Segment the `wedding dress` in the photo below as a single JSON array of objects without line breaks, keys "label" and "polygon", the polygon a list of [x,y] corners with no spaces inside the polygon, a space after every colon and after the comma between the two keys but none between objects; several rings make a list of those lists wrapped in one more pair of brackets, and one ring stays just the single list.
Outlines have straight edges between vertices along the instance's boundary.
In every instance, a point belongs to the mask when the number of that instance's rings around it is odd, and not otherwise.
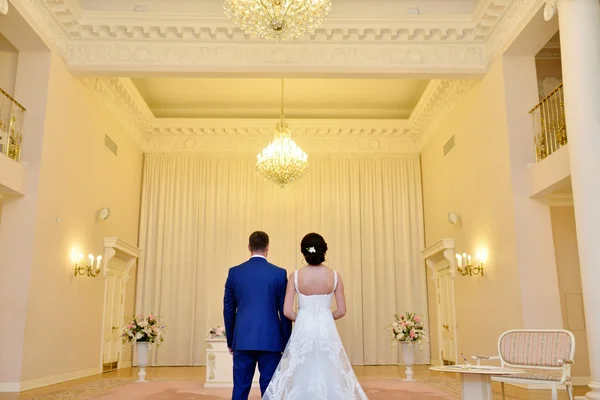
[{"label": "wedding dress", "polygon": [[303,295],[298,288],[298,270],[294,274],[294,283],[296,292],[298,296],[299,308],[295,325],[279,365],[264,395],[262,400],[349,400],[353,399],[368,400],[355,375],[344,349],[332,315],[331,308],[332,298],[338,283],[337,273],[334,271],[334,288],[331,293],[322,295]]}]

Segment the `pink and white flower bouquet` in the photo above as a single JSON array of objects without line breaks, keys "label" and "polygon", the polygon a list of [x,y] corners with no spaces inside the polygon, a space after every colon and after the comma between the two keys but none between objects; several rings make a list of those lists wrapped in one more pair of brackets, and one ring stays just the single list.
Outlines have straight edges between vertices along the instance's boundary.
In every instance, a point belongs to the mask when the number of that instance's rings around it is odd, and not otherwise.
[{"label": "pink and white flower bouquet", "polygon": [[222,326],[214,326],[206,335],[207,340],[208,339],[217,339],[226,338],[226,332],[224,327]]},{"label": "pink and white flower bouquet", "polygon": [[165,330],[166,326],[160,325],[159,318],[151,314],[147,316],[141,315],[133,317],[123,328],[122,338],[124,343],[129,342],[147,342],[159,346],[164,340]]},{"label": "pink and white flower bouquet", "polygon": [[415,342],[421,344],[425,341],[429,341],[425,334],[424,327],[421,317],[413,313],[406,312],[406,315],[402,315],[394,314],[394,322],[387,327],[387,329],[390,333],[390,338],[394,346],[399,342]]}]

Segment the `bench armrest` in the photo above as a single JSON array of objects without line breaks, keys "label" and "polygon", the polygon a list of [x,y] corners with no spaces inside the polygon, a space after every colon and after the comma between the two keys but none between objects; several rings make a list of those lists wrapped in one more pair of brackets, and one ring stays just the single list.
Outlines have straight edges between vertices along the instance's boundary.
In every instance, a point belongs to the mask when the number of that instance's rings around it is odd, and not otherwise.
[{"label": "bench armrest", "polygon": [[500,356],[472,356],[471,359],[477,361],[477,365],[480,365],[481,360],[499,360],[500,358]]},{"label": "bench armrest", "polygon": [[566,360],[561,359],[557,360],[557,363],[562,366],[563,365],[568,364],[572,364],[570,365],[574,364],[574,361],[572,360]]}]

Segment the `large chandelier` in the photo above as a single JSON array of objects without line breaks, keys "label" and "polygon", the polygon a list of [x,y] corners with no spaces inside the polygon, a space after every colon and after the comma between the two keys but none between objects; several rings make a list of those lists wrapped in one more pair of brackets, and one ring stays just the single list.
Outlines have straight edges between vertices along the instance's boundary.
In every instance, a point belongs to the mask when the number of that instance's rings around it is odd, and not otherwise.
[{"label": "large chandelier", "polygon": [[283,79],[282,84],[281,112],[280,119],[274,131],[274,139],[257,156],[256,170],[259,175],[268,180],[279,185],[283,188],[287,184],[300,179],[305,175],[308,169],[307,158],[306,154],[291,138],[291,131],[287,123],[284,118],[284,106]]},{"label": "large chandelier", "polygon": [[316,28],[321,25],[324,19],[331,9],[331,0],[225,0],[224,5],[225,13],[232,21],[240,26],[246,34],[256,35],[263,39],[279,41],[292,38],[297,39],[306,33],[314,33]]}]

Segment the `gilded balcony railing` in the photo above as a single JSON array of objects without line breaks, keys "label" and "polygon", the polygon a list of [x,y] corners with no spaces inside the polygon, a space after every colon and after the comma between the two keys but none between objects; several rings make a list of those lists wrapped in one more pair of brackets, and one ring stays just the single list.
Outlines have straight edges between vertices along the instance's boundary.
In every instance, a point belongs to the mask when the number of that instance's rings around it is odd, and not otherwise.
[{"label": "gilded balcony railing", "polygon": [[18,162],[20,161],[21,150],[21,146],[23,138],[23,130],[24,114],[26,110],[23,106],[7,93],[0,88],[0,153],[5,155]]},{"label": "gilded balcony railing", "polygon": [[529,112],[532,117],[533,121],[534,142],[537,162],[541,161],[567,143],[567,135],[566,122],[564,108],[564,98],[563,85],[562,83],[556,88]]}]

